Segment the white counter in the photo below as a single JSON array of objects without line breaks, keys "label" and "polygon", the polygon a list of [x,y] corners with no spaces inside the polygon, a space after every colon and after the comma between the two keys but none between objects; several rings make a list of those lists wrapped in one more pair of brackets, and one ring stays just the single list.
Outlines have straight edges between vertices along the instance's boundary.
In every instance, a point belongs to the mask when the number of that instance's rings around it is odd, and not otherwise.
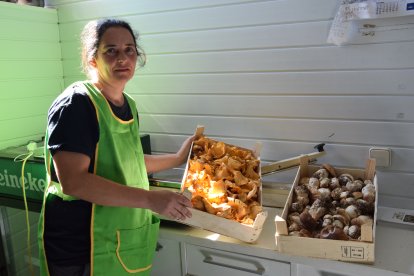
[{"label": "white counter", "polygon": [[347,275],[414,275],[414,232],[412,227],[398,227],[398,225],[384,222],[378,222],[376,233],[375,263],[371,265],[351,263],[283,254],[276,251],[274,218],[276,214],[281,213],[282,209],[274,208],[265,208],[268,212],[268,216],[259,239],[255,244],[251,244],[201,229],[196,228],[173,222],[163,221],[161,224],[160,237],[166,239],[174,240],[190,244],[231,252],[296,264],[315,267],[321,270],[332,271],[341,271]]}]

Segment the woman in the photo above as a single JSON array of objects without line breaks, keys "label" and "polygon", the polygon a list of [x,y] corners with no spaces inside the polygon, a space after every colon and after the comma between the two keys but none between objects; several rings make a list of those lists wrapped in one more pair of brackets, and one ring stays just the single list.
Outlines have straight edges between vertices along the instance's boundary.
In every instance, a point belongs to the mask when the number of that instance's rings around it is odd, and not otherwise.
[{"label": "woman", "polygon": [[190,201],[182,195],[168,191],[149,191],[147,174],[177,166],[185,162],[193,137],[187,139],[176,154],[158,155],[144,155],[140,141],[138,115],[134,100],[123,92],[126,84],[134,75],[136,64],[144,65],[145,57],[129,24],[122,20],[106,19],[89,22],[82,31],[82,59],[84,68],[91,80],[72,84],[56,99],[49,110],[46,138],[46,164],[49,185],[46,189],[39,227],[39,236],[41,275],[48,275],[149,275],[156,244],[159,224],[159,219],[152,215],[152,211],[170,218],[182,220],[192,215],[187,208],[191,206]]}]

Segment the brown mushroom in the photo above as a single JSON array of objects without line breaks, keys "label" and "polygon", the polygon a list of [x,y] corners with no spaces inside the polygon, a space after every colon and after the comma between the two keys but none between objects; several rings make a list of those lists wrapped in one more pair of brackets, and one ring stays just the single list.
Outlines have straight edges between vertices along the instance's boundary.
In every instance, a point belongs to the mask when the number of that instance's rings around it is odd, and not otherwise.
[{"label": "brown mushroom", "polygon": [[294,189],[295,194],[299,197],[308,197],[309,193],[308,189],[304,186],[296,186]]},{"label": "brown mushroom", "polygon": [[320,235],[321,238],[325,239],[344,240],[349,240],[349,238],[344,232],[342,228],[336,227],[332,225],[329,225],[327,226],[321,230]]},{"label": "brown mushroom", "polygon": [[308,230],[311,231],[312,231],[317,228],[318,224],[318,223],[309,213],[307,209],[305,209],[300,215],[300,221],[303,227]]},{"label": "brown mushroom", "polygon": [[305,204],[304,206],[301,202],[297,201],[298,202],[294,202],[292,203],[290,208],[291,212],[299,212],[299,213],[303,211]]},{"label": "brown mushroom", "polygon": [[361,233],[361,229],[359,225],[351,225],[348,230],[348,236],[352,238],[353,239],[358,239],[360,237]]},{"label": "brown mushroom", "polygon": [[367,201],[368,202],[374,202],[375,200],[375,187],[372,183],[368,183],[363,187],[361,191],[363,195],[363,199]]},{"label": "brown mushroom", "polygon": [[357,217],[352,219],[351,222],[352,225],[358,225],[360,226],[364,224],[371,223],[373,222],[372,218],[368,216],[364,215],[361,215]]},{"label": "brown mushroom", "polygon": [[352,193],[352,197],[356,200],[361,199],[363,196],[362,192],[358,191]]},{"label": "brown mushroom", "polygon": [[322,164],[322,166],[327,172],[328,170],[329,176],[334,177],[336,177],[336,173],[334,168],[330,165],[326,163]]},{"label": "brown mushroom", "polygon": [[349,221],[350,220],[347,220],[344,216],[337,214],[335,215],[333,215],[333,221],[332,225],[337,226],[343,229],[344,227],[344,226],[348,225]]},{"label": "brown mushroom", "polygon": [[342,174],[338,177],[339,183],[342,186],[346,185],[349,181],[354,181],[354,179],[352,175],[345,173],[346,174]]},{"label": "brown mushroom", "polygon": [[312,177],[317,178],[320,180],[321,179],[326,178],[330,175],[329,174],[327,170],[322,168],[323,169],[320,169],[313,173]]},{"label": "brown mushroom", "polygon": [[331,183],[331,182],[330,178],[322,178],[320,181],[320,187],[323,188],[329,188]]},{"label": "brown mushroom", "polygon": [[347,214],[348,214],[351,219],[358,217],[360,214],[360,210],[354,205],[349,205],[345,210]]},{"label": "brown mushroom", "polygon": [[338,178],[335,177],[331,179],[330,188],[332,190],[334,190],[336,188],[342,187],[341,186],[339,182]]},{"label": "brown mushroom", "polygon": [[352,193],[353,192],[361,191],[363,184],[363,182],[359,180],[354,180],[356,181],[348,181],[345,185],[346,189],[350,192]]},{"label": "brown mushroom", "polygon": [[296,212],[289,214],[288,217],[288,223],[291,224],[296,223],[300,224],[301,223],[300,221],[300,217],[299,219],[300,214]]},{"label": "brown mushroom", "polygon": [[299,224],[295,222],[295,223],[290,224],[288,228],[289,232],[298,231],[300,231],[302,228],[303,227]]},{"label": "brown mushroom", "polygon": [[340,205],[344,208],[346,208],[351,205],[354,205],[356,201],[355,200],[353,197],[348,197],[346,198],[342,198],[340,201]]},{"label": "brown mushroom", "polygon": [[358,199],[355,204],[360,211],[361,213],[361,215],[367,215],[374,216],[375,206],[374,202],[367,202],[366,200],[362,199]]},{"label": "brown mushroom", "polygon": [[348,225],[350,224],[351,220],[351,219],[347,213],[345,209],[341,208],[337,208],[336,212],[337,214],[342,216],[344,219],[345,224]]},{"label": "brown mushroom", "polygon": [[319,193],[318,198],[322,201],[326,201],[331,200],[331,191],[327,188],[319,188],[318,191],[318,195]]},{"label": "brown mushroom", "polygon": [[312,177],[311,177],[308,182],[307,187],[309,190],[314,189],[318,189],[320,187],[320,183],[318,178]]},{"label": "brown mushroom", "polygon": [[326,214],[323,218],[322,227],[325,227],[332,224],[333,220],[333,219],[332,215],[328,214]]},{"label": "brown mushroom", "polygon": [[342,192],[342,190],[339,186],[338,188],[333,189],[331,193],[331,195],[332,199],[337,200],[339,200]]},{"label": "brown mushroom", "polygon": [[316,199],[311,206],[309,210],[309,213],[315,221],[317,221],[327,213],[328,209],[325,202],[319,199]]}]

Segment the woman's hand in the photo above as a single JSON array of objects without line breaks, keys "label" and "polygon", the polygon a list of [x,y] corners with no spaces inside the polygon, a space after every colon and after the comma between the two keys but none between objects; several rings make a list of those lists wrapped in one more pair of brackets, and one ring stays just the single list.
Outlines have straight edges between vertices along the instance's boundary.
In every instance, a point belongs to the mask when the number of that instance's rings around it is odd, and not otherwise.
[{"label": "woman's hand", "polygon": [[183,143],[181,147],[177,153],[170,154],[156,155],[145,155],[145,162],[146,168],[148,173],[152,173],[164,170],[173,168],[179,166],[187,161],[188,156],[190,148],[195,136],[194,135],[187,138]]},{"label": "woman's hand", "polygon": [[173,219],[180,220],[184,220],[191,217],[191,211],[186,207],[192,207],[191,201],[183,195],[179,193],[175,193],[167,190],[159,190],[157,191],[149,191],[149,205],[150,203],[149,209],[159,214],[167,217]]},{"label": "woman's hand", "polygon": [[195,135],[188,137],[183,143],[181,147],[177,153],[176,153],[179,164],[181,164],[187,161],[188,156],[191,146],[191,145],[195,138]]}]

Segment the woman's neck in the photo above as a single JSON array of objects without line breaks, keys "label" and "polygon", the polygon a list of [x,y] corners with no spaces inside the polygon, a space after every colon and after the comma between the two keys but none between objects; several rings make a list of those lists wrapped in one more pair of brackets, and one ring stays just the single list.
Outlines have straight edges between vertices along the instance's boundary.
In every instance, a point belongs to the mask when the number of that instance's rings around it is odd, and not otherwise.
[{"label": "woman's neck", "polygon": [[122,85],[117,86],[106,83],[104,82],[98,81],[94,83],[94,84],[101,92],[107,100],[117,106],[122,106],[124,103],[124,98],[123,93],[124,89],[124,85],[120,86]]}]

